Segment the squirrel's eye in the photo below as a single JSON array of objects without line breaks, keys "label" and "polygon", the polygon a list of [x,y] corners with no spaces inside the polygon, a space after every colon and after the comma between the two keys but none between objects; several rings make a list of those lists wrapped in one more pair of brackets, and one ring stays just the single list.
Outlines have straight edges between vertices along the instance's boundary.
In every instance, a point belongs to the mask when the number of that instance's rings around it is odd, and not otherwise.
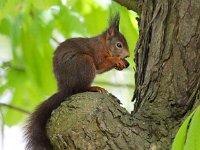
[{"label": "squirrel's eye", "polygon": [[121,42],[117,42],[116,44],[117,48],[122,48],[122,43]]}]

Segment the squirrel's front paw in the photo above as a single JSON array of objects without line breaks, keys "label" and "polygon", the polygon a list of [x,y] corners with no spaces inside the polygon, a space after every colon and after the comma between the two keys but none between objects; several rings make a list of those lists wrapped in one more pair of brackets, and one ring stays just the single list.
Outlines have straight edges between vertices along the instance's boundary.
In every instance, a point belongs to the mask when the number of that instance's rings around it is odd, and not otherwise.
[{"label": "squirrel's front paw", "polygon": [[115,69],[120,70],[122,70],[127,67],[125,65],[121,58],[117,57],[115,57],[114,61],[115,65]]},{"label": "squirrel's front paw", "polygon": [[118,63],[116,67],[115,68],[115,69],[120,70],[122,70],[128,67],[129,65],[128,61],[124,59],[120,59],[120,63]]},{"label": "squirrel's front paw", "polygon": [[124,63],[127,69],[129,67],[129,63],[126,59],[122,59],[122,60]]}]

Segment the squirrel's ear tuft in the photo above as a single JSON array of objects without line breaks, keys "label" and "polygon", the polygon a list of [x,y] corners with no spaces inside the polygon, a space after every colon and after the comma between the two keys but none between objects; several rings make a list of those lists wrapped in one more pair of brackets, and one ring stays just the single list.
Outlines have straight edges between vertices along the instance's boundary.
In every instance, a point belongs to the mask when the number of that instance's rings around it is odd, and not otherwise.
[{"label": "squirrel's ear tuft", "polygon": [[109,22],[110,28],[115,28],[115,30],[119,31],[119,27],[120,15],[119,13],[116,13],[115,16],[111,16]]},{"label": "squirrel's ear tuft", "polygon": [[109,22],[109,27],[106,31],[107,36],[110,37],[116,35],[117,32],[118,34],[119,30],[119,26],[120,16],[118,12],[115,16],[110,17]]}]

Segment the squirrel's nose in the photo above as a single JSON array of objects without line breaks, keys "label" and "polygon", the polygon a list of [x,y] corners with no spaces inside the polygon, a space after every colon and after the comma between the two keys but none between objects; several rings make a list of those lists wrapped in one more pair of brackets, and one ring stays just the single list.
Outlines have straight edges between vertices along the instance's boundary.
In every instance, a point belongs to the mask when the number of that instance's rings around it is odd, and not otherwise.
[{"label": "squirrel's nose", "polygon": [[124,58],[126,58],[130,57],[130,53],[128,52],[124,52]]}]

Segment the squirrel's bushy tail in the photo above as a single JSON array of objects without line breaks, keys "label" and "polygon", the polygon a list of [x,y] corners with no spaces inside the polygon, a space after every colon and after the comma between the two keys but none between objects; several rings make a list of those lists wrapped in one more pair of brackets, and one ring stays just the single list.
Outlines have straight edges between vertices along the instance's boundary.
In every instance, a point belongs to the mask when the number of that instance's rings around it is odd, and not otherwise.
[{"label": "squirrel's bushy tail", "polygon": [[35,111],[30,115],[28,122],[25,128],[25,139],[27,143],[26,146],[26,150],[51,150],[53,149],[48,138],[47,139],[46,128],[46,124],[51,115],[51,112],[55,109],[68,97],[72,95],[72,92],[66,91],[61,91],[56,93],[50,97],[37,107]]}]

